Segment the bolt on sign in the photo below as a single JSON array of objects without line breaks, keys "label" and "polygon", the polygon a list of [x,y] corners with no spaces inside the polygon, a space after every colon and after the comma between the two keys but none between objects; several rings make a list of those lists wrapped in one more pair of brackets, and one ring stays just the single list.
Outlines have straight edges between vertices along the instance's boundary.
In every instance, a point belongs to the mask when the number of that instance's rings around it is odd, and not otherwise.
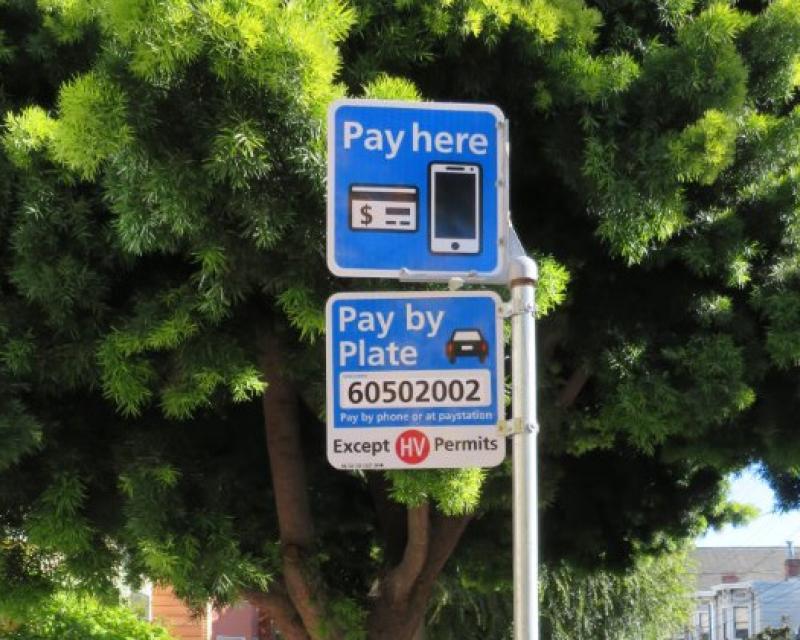
[{"label": "bolt on sign", "polygon": [[347,469],[452,468],[498,465],[505,457],[505,439],[496,428],[502,417],[503,347],[499,296],[491,292],[377,292],[336,294],[329,299],[326,308],[327,336],[327,456],[334,468]]}]

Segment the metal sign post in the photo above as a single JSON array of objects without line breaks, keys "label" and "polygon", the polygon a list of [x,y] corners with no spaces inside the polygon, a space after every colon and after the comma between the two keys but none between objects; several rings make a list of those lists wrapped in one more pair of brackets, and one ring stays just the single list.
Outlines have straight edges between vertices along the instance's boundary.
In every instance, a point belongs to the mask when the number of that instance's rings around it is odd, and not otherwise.
[{"label": "metal sign post", "polygon": [[535,262],[527,256],[516,255],[512,261],[510,271],[512,330],[512,399],[513,469],[512,474],[513,510],[513,536],[514,640],[538,640],[538,507],[537,484],[537,434],[535,331],[535,290],[538,274]]}]

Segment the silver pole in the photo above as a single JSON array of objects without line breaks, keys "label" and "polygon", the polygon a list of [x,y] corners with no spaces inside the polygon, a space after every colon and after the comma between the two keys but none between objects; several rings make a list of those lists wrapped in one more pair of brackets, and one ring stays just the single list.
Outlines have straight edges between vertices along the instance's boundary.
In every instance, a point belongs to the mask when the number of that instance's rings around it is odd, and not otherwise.
[{"label": "silver pole", "polygon": [[514,640],[539,640],[538,565],[537,431],[535,328],[535,291],[538,275],[536,263],[526,255],[513,258],[510,271],[510,282],[512,311],[512,390],[513,476],[512,480],[513,502],[513,540]]}]

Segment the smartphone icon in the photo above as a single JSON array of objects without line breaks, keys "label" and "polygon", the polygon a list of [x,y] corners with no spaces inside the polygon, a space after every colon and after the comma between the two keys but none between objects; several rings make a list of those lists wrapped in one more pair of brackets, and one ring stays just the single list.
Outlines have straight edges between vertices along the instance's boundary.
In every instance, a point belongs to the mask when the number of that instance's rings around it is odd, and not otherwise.
[{"label": "smartphone icon", "polygon": [[478,254],[481,250],[481,165],[450,163],[430,163],[429,168],[430,222],[430,250],[434,253],[467,254]]}]

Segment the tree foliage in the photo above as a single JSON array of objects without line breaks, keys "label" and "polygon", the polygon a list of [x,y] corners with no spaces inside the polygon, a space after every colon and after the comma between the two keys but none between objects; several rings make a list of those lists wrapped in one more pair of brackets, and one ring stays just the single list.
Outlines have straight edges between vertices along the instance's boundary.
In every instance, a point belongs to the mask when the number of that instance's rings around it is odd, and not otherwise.
[{"label": "tree foliage", "polygon": [[793,640],[792,631],[787,627],[776,628],[768,627],[754,636],[753,635],[754,640]]},{"label": "tree foliage", "polygon": [[[603,568],[579,569],[566,562],[555,563],[541,568],[539,586],[542,638],[549,640],[573,640],[577,638],[620,640],[662,640],[672,632],[678,632],[686,626],[694,606],[692,585],[687,579],[688,555],[685,548],[666,554],[637,557],[633,565],[624,571],[611,571]],[[483,556],[465,552],[471,541],[470,536],[452,558],[452,567],[440,581],[431,601],[426,636],[439,640],[480,637],[489,640],[510,640],[513,636],[513,586],[506,567]]]},{"label": "tree foliage", "polygon": [[690,618],[694,602],[692,589],[686,578],[687,557],[685,552],[661,555],[657,558],[645,557],[639,558],[635,566],[624,573],[618,574],[603,570],[587,573],[576,571],[567,565],[558,566],[545,570],[542,582],[543,636],[553,640],[565,640],[577,638],[590,638],[624,640],[660,640],[668,633],[682,629]]},{"label": "tree foliage", "polygon": [[271,610],[289,638],[410,638],[446,561],[464,535],[463,550],[480,549],[507,569],[508,470],[348,475],[327,468],[322,441],[324,300],[332,291],[394,284],[332,280],[324,264],[325,109],[338,96],[493,102],[506,111],[512,126],[512,207],[516,228],[539,262],[543,555],[555,567],[632,567],[637,555],[672,549],[676,540],[743,515],[722,499],[722,477],[757,460],[788,508],[800,502],[800,446],[795,434],[800,343],[799,165],[800,6],[793,0],[491,0],[290,0],[3,0],[0,4],[0,105],[5,116],[0,159],[0,567],[6,586],[39,597],[67,579],[78,589],[108,590],[115,572],[170,582],[187,601],[224,603],[245,595]]},{"label": "tree foliage", "polygon": [[91,599],[60,594],[55,596],[34,611],[30,619],[2,636],[7,640],[170,640],[171,636],[161,627],[155,624],[137,619],[133,612],[122,606],[105,605]]}]

